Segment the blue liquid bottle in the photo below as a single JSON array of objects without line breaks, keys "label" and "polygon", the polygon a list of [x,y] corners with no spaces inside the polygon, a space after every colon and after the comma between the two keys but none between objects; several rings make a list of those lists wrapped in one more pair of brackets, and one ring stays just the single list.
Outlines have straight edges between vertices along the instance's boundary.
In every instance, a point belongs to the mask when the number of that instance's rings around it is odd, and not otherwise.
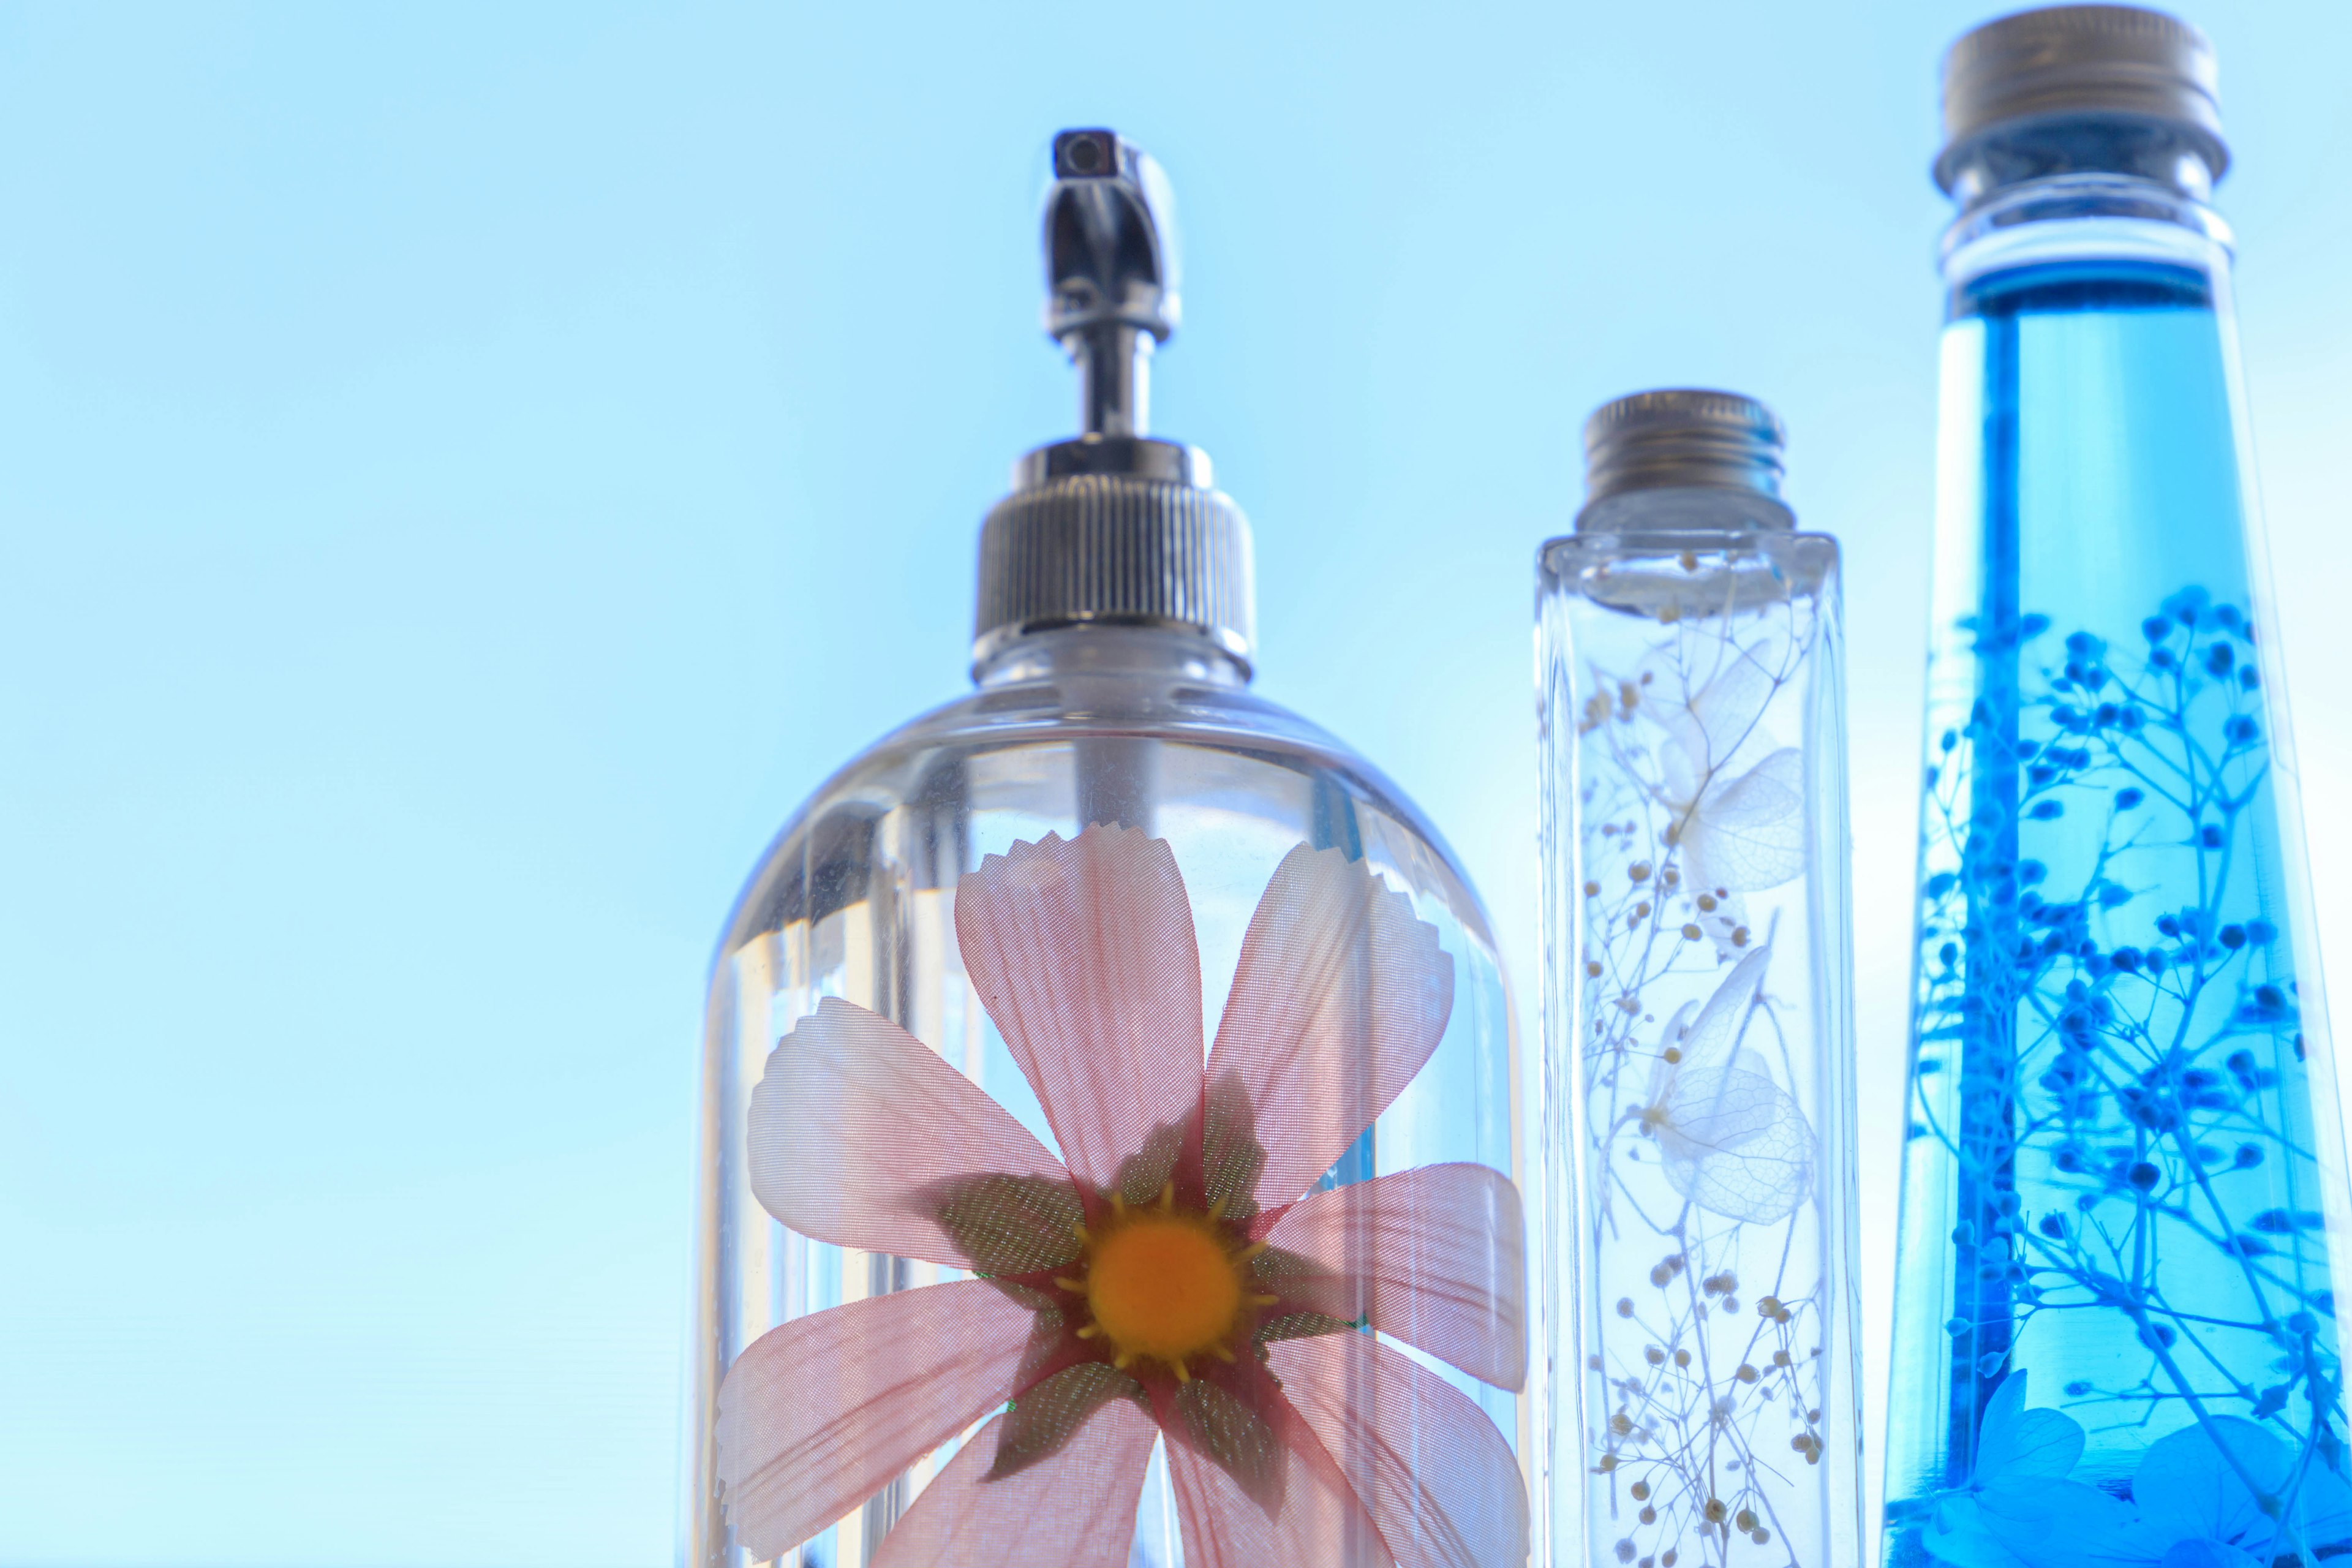
[{"label": "blue liquid bottle", "polygon": [[2072,6],[2013,16],[1963,37],[1946,61],[1947,144],[1936,174],[1964,208],[1946,240],[1938,496],[1916,984],[1887,1451],[1885,1563],[1992,1568],[2311,1564],[2352,1549],[2336,1284],[2347,1194],[2278,668],[2254,516],[2229,294],[2229,235],[2205,203],[2224,167],[2210,46],[2178,20],[2122,6]]}]

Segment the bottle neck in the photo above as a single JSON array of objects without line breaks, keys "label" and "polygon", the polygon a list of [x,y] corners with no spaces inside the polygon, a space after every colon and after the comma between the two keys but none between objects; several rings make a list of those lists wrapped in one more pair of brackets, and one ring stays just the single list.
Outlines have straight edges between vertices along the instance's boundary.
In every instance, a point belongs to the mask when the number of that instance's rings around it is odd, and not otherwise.
[{"label": "bottle neck", "polygon": [[2117,113],[2086,112],[2037,116],[2000,124],[1950,145],[1940,154],[1934,170],[1938,184],[1966,209],[1975,209],[2021,186],[2073,175],[2109,175],[2152,184],[2198,203],[2210,202],[2215,184],[2228,165],[2228,152],[2215,131],[2180,121]]},{"label": "bottle neck", "polygon": [[1717,532],[1738,534],[1758,531],[1788,531],[1794,527],[1794,514],[1783,500],[1759,489],[1736,489],[1726,486],[1669,486],[1616,492],[1588,503],[1579,513],[1574,526],[1579,533]]},{"label": "bottle neck", "polygon": [[2104,170],[2052,174],[2005,186],[1964,210],[1945,232],[1940,248],[1943,280],[1956,290],[1992,273],[2046,264],[2108,262],[2190,268],[2201,274],[2218,289],[2226,282],[2233,240],[2227,225],[2203,200],[2168,180]]},{"label": "bottle neck", "polygon": [[1166,679],[1236,689],[1248,684],[1248,668],[1200,634],[1155,626],[1097,624],[1070,626],[1026,633],[1002,645],[974,665],[974,682],[984,690],[1038,680],[1075,678]]}]

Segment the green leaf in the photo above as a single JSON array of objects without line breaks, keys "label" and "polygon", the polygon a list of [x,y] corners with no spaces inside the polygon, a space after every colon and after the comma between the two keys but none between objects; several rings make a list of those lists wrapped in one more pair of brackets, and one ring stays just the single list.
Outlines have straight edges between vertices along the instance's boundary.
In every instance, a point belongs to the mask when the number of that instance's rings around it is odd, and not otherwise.
[{"label": "green leaf", "polygon": [[1271,1518],[1278,1515],[1285,1496],[1286,1467],[1282,1445],[1269,1426],[1246,1404],[1213,1383],[1197,1379],[1181,1386],[1173,1402],[1177,1436],[1223,1469]]},{"label": "green leaf", "polygon": [[1294,1312],[1308,1311],[1345,1323],[1362,1310],[1362,1293],[1357,1283],[1307,1256],[1271,1247],[1251,1261],[1252,1279],[1264,1291],[1280,1296]]},{"label": "green leaf", "polygon": [[1024,1392],[1001,1421],[995,1460],[982,1480],[999,1480],[1046,1459],[1064,1447],[1086,1420],[1111,1400],[1124,1397],[1142,1401],[1143,1390],[1136,1381],[1105,1363],[1091,1362],[1070,1367]]},{"label": "green leaf", "polygon": [[1075,1185],[1060,1178],[984,1173],[937,1183],[926,1191],[938,1222],[966,1257],[974,1271],[985,1275],[1025,1274],[1062,1265],[1076,1258],[1082,1249],[1076,1232],[1085,1214]]},{"label": "green leaf", "polygon": [[1245,1221],[1259,1210],[1254,1193],[1266,1163],[1266,1152],[1255,1133],[1255,1110],[1238,1072],[1229,1071],[1210,1087],[1206,1098],[1203,1129],[1203,1183],[1209,1202],[1223,1204],[1223,1215],[1230,1221]]},{"label": "green leaf", "polygon": [[1301,1311],[1269,1320],[1259,1326],[1254,1337],[1255,1342],[1262,1344],[1282,1340],[1310,1337],[1356,1329],[1360,1324],[1314,1311]]},{"label": "green leaf", "polygon": [[1173,1173],[1182,1145],[1184,1131],[1182,1123],[1166,1123],[1154,1129],[1139,1152],[1122,1162],[1113,1178],[1112,1187],[1129,1206],[1140,1207],[1156,1201]]}]

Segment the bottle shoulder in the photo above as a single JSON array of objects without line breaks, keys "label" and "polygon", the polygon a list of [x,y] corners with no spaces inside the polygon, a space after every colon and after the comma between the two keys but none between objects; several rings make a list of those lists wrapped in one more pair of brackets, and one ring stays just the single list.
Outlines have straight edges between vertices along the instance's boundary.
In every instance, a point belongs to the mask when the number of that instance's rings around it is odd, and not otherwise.
[{"label": "bottle shoulder", "polygon": [[982,687],[909,721],[869,745],[833,774],[786,821],[747,879],[721,938],[722,955],[759,933],[860,899],[880,868],[914,889],[944,887],[1013,838],[1079,831],[1095,820],[1121,820],[1177,839],[1181,865],[1185,840],[1279,843],[1279,853],[1302,841],[1337,845],[1364,857],[1416,897],[1436,897],[1463,925],[1491,943],[1490,923],[1456,857],[1417,806],[1378,768],[1321,726],[1237,683],[1169,674],[1063,674]]}]

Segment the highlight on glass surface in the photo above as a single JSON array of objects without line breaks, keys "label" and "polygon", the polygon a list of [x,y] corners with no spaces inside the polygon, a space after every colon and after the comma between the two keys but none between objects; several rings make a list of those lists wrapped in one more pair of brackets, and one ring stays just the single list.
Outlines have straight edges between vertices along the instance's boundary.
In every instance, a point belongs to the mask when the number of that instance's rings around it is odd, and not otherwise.
[{"label": "highlight on glass surface", "polygon": [[2230,302],[2230,237],[2206,203],[2225,168],[2210,46],[2175,18],[2123,6],[2070,6],[2006,17],[1960,39],[1946,61],[1947,144],[1936,174],[1963,209],[1949,232],[1916,977],[1889,1414],[1885,1561],[1973,1568],[2315,1564],[2352,1550],[2336,1296],[2347,1197],[2333,1069],[2304,881],[2295,784],[2254,509]]},{"label": "highlight on glass surface", "polygon": [[1528,1359],[1517,1031],[1490,923],[1449,851],[1391,784],[1332,737],[1249,690],[1254,639],[1249,527],[1199,450],[1148,435],[1147,365],[1179,318],[1167,184],[1141,152],[1108,130],[1059,136],[1044,223],[1049,329],[1079,369],[1082,434],[1029,453],[982,528],[971,695],[898,729],[844,767],[794,816],[751,878],[719,944],[706,1016],[694,1373],[683,1561],[699,1568],[1056,1563],[1152,1568],[1281,1562],[1517,1568],[1530,1550],[1523,1464],[1544,1375]]},{"label": "highlight on glass surface", "polygon": [[1579,1426],[1540,1452],[1563,1461],[1537,1482],[1554,1518],[1582,1521],[1583,1542],[1560,1541],[1559,1562],[1656,1568],[1741,1563],[1817,1564],[1855,1561],[1861,1549],[1849,961],[1837,544],[1798,531],[1779,490],[1782,431],[1762,405],[1727,393],[1645,393],[1603,406],[1588,424],[1589,499],[1572,535],[1546,543],[1538,562],[1543,762],[1545,1212],[1555,1215],[1539,1264],[1545,1353],[1581,1370]]}]

